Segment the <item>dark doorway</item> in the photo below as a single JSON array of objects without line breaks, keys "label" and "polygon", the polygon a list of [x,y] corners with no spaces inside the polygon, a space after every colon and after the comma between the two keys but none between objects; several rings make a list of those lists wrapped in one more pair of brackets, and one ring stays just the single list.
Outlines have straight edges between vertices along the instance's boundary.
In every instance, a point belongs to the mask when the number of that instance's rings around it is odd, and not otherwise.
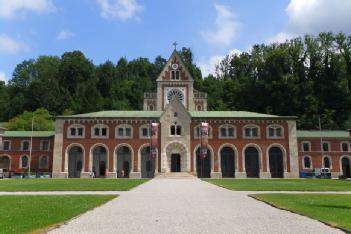
[{"label": "dark doorway", "polygon": [[245,151],[245,166],[247,177],[248,178],[259,178],[259,154],[257,149],[253,147],[248,147]]},{"label": "dark doorway", "polygon": [[271,178],[283,178],[284,176],[283,156],[283,153],[281,149],[277,147],[272,147],[269,151],[269,164],[271,176]]},{"label": "dark doorway", "polygon": [[141,150],[141,174],[142,178],[153,178],[155,174],[156,159],[155,158],[151,156],[150,148],[148,145]]},{"label": "dark doorway", "polygon": [[100,161],[99,168],[99,175],[97,176],[102,177],[106,176],[106,162],[104,161]]},{"label": "dark doorway", "polygon": [[342,168],[343,176],[345,176],[347,178],[351,178],[350,160],[348,158],[344,157],[342,160]]},{"label": "dark doorway", "polygon": [[73,146],[68,152],[68,177],[71,178],[79,178],[82,170],[83,151],[82,150],[79,146]]},{"label": "dark doorway", "polygon": [[221,159],[221,165],[222,177],[225,178],[234,178],[235,172],[235,155],[234,150],[230,147],[226,147],[222,148],[220,153]]},{"label": "dark doorway", "polygon": [[181,158],[180,154],[171,154],[171,172],[180,172],[181,170]]},{"label": "dark doorway", "polygon": [[200,148],[198,148],[196,152],[196,166],[197,176],[200,178],[210,178],[211,176],[211,154],[209,150],[207,148],[207,154],[205,158],[202,158],[200,155]]},{"label": "dark doorway", "polygon": [[132,155],[130,148],[126,146],[120,146],[117,151],[117,177],[122,178],[128,178],[131,170],[131,165],[132,159],[131,155]]}]

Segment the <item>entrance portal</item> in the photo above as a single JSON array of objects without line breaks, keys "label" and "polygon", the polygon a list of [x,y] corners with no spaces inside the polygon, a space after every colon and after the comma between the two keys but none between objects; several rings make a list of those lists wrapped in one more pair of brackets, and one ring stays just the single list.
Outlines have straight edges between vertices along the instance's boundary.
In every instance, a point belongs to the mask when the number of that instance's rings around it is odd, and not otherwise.
[{"label": "entrance portal", "polygon": [[342,168],[343,176],[347,178],[350,178],[351,176],[351,169],[350,160],[348,158],[344,157],[342,160]]},{"label": "entrance portal", "polygon": [[180,154],[171,154],[171,172],[180,172],[181,170],[181,158]]}]

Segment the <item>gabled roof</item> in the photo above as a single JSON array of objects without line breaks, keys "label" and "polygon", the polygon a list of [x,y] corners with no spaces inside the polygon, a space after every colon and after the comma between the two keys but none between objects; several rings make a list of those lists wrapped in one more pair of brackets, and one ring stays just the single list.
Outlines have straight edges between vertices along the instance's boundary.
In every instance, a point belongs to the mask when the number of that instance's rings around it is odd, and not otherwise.
[{"label": "gabled roof", "polygon": [[53,131],[33,131],[33,134],[32,131],[5,131],[4,136],[5,137],[32,137],[30,136],[37,137],[50,137],[55,135],[55,132]]},{"label": "gabled roof", "polygon": [[283,116],[264,114],[254,112],[240,111],[193,111],[188,113],[194,118],[275,118],[282,119],[280,118],[289,119],[294,119],[298,117],[293,116]]},{"label": "gabled roof", "polygon": [[73,115],[59,116],[56,118],[158,118],[162,115],[162,111],[98,111],[100,112],[96,112],[81,114]]},{"label": "gabled roof", "polygon": [[159,75],[156,81],[162,81],[162,76],[164,73],[168,68],[171,64],[173,58],[175,57],[184,68],[184,70],[186,74],[189,79],[189,81],[193,81],[194,80],[190,73],[185,65],[185,64],[181,57],[176,50],[174,50],[168,60],[166,64]]},{"label": "gabled roof", "polygon": [[350,138],[350,134],[348,131],[338,130],[325,130],[321,131],[317,130],[298,130],[297,133],[297,137],[300,138],[321,138],[319,137],[326,138]]}]

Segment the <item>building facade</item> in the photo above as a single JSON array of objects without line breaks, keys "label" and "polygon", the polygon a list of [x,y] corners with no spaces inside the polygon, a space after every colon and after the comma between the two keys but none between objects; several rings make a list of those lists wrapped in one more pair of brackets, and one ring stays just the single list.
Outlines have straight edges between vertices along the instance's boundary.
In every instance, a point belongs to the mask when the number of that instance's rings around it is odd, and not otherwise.
[{"label": "building facade", "polygon": [[[350,177],[351,162],[350,133],[346,131],[327,131],[323,132],[305,131],[296,131],[296,116],[279,116],[240,111],[207,111],[207,94],[198,91],[193,88],[194,81],[178,54],[174,51],[157,80],[157,92],[144,94],[144,111],[104,111],[84,114],[56,117],[55,132],[46,136],[38,133],[33,139],[33,148],[39,148],[45,138],[49,141],[48,164],[47,170],[51,171],[53,177],[62,178],[90,177],[90,176],[114,178],[118,177],[139,178],[150,178],[160,173],[187,172],[202,177],[220,178],[224,177],[241,178],[297,178],[302,170],[311,170],[318,167],[329,167],[335,176],[343,175]],[[15,171],[25,171],[25,167],[20,168],[20,157],[27,154],[27,151],[9,151],[6,141],[11,141],[17,150],[21,141],[28,140],[28,133],[17,133],[17,139],[9,130],[2,133],[2,151],[0,151],[0,167]],[[202,123],[208,123],[208,144],[204,155],[200,152]],[[158,124],[156,141],[152,143],[151,136],[151,123]],[[45,154],[39,150],[31,157],[36,158],[39,171],[40,157]],[[32,161],[33,166],[37,163]]]}]

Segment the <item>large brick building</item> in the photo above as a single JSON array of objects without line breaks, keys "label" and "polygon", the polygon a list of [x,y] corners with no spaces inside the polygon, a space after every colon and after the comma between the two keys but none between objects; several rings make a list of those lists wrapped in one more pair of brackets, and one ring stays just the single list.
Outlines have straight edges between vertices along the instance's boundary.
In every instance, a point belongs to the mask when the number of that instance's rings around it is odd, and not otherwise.
[{"label": "large brick building", "polygon": [[[307,171],[317,168],[326,167],[330,168],[334,177],[341,175],[351,178],[351,151],[350,147],[351,137],[349,131],[296,131],[296,116],[280,116],[238,111],[207,111],[207,94],[193,89],[193,79],[185,67],[176,51],[174,51],[157,80],[157,89],[155,93],[144,93],[144,111],[108,111],[56,117],[55,132],[36,132],[32,138],[33,144],[31,159],[32,171],[51,172],[53,177],[90,177],[93,171],[95,176],[112,178],[121,177],[139,178],[144,177],[153,177],[155,173],[188,172],[203,177],[211,177],[215,178],[226,177],[244,178],[248,177],[273,178],[294,178],[299,176],[299,172],[303,170]],[[28,158],[31,132],[21,132],[1,131],[0,136],[0,168],[15,172],[25,172],[28,167]],[[208,123],[207,143],[205,153],[200,148],[203,138],[201,134],[201,123]],[[158,124],[155,132],[151,133],[151,123]],[[158,138],[149,137],[153,134]]]}]

